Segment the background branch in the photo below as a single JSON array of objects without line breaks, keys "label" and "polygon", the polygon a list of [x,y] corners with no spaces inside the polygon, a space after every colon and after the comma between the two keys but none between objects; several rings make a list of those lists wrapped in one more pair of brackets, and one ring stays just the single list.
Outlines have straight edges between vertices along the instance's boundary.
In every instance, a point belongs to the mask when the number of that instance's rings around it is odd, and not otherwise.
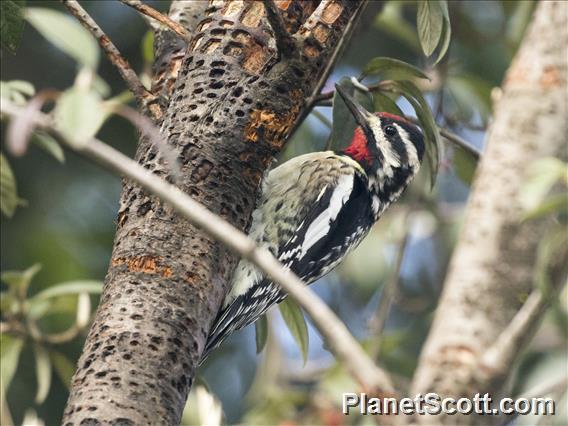
[{"label": "background branch", "polygon": [[[82,7],[76,0],[61,0],[69,11],[81,24],[85,28],[97,39],[101,47],[110,61],[116,68],[130,90],[134,95],[136,99],[145,109],[152,110],[150,104],[155,98],[143,85],[138,76],[110,39],[93,19]],[[154,116],[158,111],[153,111]]]},{"label": "background branch", "polygon": [[184,39],[187,43],[191,38],[191,34],[181,25],[155,9],[139,0],[120,0],[120,2],[134,9],[143,15],[149,17],[158,22],[162,24],[167,28]]},{"label": "background branch", "polygon": [[377,359],[380,353],[382,336],[390,311],[393,302],[400,282],[400,277],[401,269],[405,253],[409,238],[409,234],[406,230],[408,227],[411,212],[409,208],[404,211],[403,226],[405,232],[397,248],[395,263],[395,267],[390,278],[386,281],[376,310],[369,322],[369,328],[370,334],[374,340],[369,350],[370,355],[372,359]]},{"label": "background branch", "polygon": [[533,290],[521,308],[514,317],[509,324],[501,333],[494,343],[485,351],[480,360],[480,370],[498,378],[505,376],[510,366],[514,361],[519,353],[523,350],[529,337],[533,335],[535,329],[539,323],[539,319],[543,316],[550,304],[551,297],[557,297],[557,294],[563,290],[561,288],[554,290],[553,295],[546,296],[540,289]]}]

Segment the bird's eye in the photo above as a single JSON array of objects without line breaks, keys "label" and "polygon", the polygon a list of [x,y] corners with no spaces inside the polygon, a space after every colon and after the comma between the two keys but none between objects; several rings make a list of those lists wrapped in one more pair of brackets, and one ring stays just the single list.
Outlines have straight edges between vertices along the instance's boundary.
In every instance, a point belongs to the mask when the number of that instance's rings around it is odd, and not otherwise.
[{"label": "bird's eye", "polygon": [[393,136],[397,133],[395,128],[392,126],[389,125],[384,128],[384,132],[389,136]]}]

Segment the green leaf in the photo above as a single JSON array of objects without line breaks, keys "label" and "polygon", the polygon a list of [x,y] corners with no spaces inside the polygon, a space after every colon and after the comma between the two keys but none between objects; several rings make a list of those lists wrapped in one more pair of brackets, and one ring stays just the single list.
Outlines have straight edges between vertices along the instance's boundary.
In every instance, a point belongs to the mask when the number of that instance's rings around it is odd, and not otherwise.
[{"label": "green leaf", "polygon": [[38,344],[34,344],[34,349],[36,370],[37,384],[37,390],[35,400],[36,405],[44,402],[49,392],[51,381],[52,369],[49,355],[45,348]]},{"label": "green leaf", "polygon": [[40,8],[28,8],[25,13],[25,17],[28,22],[50,42],[84,66],[94,70],[97,68],[99,57],[99,49],[97,43],[90,33],[71,17],[65,14],[52,9]]},{"label": "green leaf", "polygon": [[102,102],[100,95],[94,91],[90,91],[77,87],[72,87],[63,93],[57,102],[54,113],[55,123],[58,129],[72,145],[78,148],[85,146],[88,142],[98,131],[108,116],[110,112],[104,108]]},{"label": "green leaf", "polygon": [[418,2],[417,17],[417,26],[420,43],[423,51],[426,56],[431,56],[442,41],[435,63],[436,64],[443,58],[447,51],[451,40],[451,26],[449,16],[448,5],[446,0],[425,0]]},{"label": "green leaf", "polygon": [[538,218],[552,214],[563,214],[568,215],[568,193],[564,192],[565,193],[551,195],[547,198],[539,205],[533,209],[528,211],[523,216],[523,220],[530,220]]},{"label": "green leaf", "polygon": [[439,4],[443,14],[444,18],[442,34],[443,41],[437,57],[434,64],[436,64],[442,59],[448,50],[451,39],[451,26],[450,21],[447,0],[438,0],[438,4]]},{"label": "green leaf", "polygon": [[279,304],[279,309],[286,324],[301,351],[304,363],[307,361],[309,345],[309,335],[305,319],[302,311],[298,304],[289,297]]},{"label": "green leaf", "polygon": [[3,49],[6,49],[13,54],[15,54],[20,42],[22,32],[24,27],[23,12],[25,5],[25,0],[2,0],[0,3],[0,42]]},{"label": "green leaf", "polygon": [[142,40],[141,47],[142,56],[146,64],[152,64],[154,61],[154,35],[153,31],[147,31]]},{"label": "green leaf", "polygon": [[[351,141],[355,129],[358,125],[353,116],[336,90],[333,99],[333,109],[332,113],[333,123],[333,128],[328,145],[328,149],[338,150],[345,147]],[[366,109],[369,111],[373,111],[373,99],[372,94],[356,89],[349,77],[343,77],[338,84],[347,90],[348,95],[349,94]]]},{"label": "green leaf", "polygon": [[469,186],[471,185],[473,178],[477,165],[477,159],[472,155],[468,152],[460,148],[456,147],[454,151],[453,161],[454,165],[454,169],[456,174],[463,182]]},{"label": "green leaf", "polygon": [[469,120],[476,110],[480,113],[485,121],[490,114],[492,105],[491,104],[490,94],[492,89],[490,84],[482,79],[476,76],[464,74],[458,75],[451,75],[447,78],[446,85],[450,91],[462,118],[462,119]]},{"label": "green leaf", "polygon": [[515,8],[511,16],[507,21],[506,36],[507,45],[512,47],[511,57],[513,55],[521,41],[527,27],[533,14],[534,9],[538,2],[528,1],[518,1],[516,2],[507,2],[508,5],[514,5]]},{"label": "green leaf", "polygon": [[52,308],[52,304],[50,300],[43,300],[45,299],[40,300],[31,298],[27,300],[27,317],[33,320],[37,320],[47,313]]},{"label": "green leaf", "polygon": [[6,271],[1,274],[0,279],[11,287],[17,290],[23,300],[27,293],[30,284],[35,275],[41,270],[41,264],[34,264],[34,265],[23,271]]},{"label": "green leaf", "polygon": [[256,350],[257,354],[261,352],[264,348],[266,344],[268,333],[268,321],[266,315],[262,315],[255,323],[255,330]]},{"label": "green leaf", "polygon": [[374,111],[381,112],[386,112],[394,114],[403,117],[404,114],[394,101],[388,96],[380,92],[376,91],[373,93],[374,107]]},{"label": "green leaf", "polygon": [[400,1],[390,1],[385,4],[381,13],[379,13],[375,21],[375,26],[406,46],[416,53],[420,53],[421,49],[415,28],[404,18],[404,7],[405,3]]},{"label": "green leaf", "polygon": [[367,63],[363,70],[363,76],[372,75],[379,76],[382,80],[386,80],[390,79],[395,80],[409,80],[413,78],[430,79],[423,71],[412,65],[396,59],[384,57],[376,57]]},{"label": "green leaf", "polygon": [[16,105],[20,106],[24,106],[27,102],[26,98],[35,94],[35,89],[32,84],[26,81],[20,80],[14,80],[10,81],[0,81],[0,97],[10,101]]},{"label": "green leaf", "polygon": [[77,294],[81,293],[98,294],[102,292],[103,284],[101,281],[89,280],[79,280],[75,281],[70,281],[58,284],[48,288],[36,294],[33,298],[38,300],[51,298],[60,296]]},{"label": "green leaf", "polygon": [[0,292],[0,311],[6,316],[16,311],[18,306],[14,291],[8,291],[4,290]]},{"label": "green leaf", "polygon": [[70,386],[71,380],[75,370],[74,364],[64,355],[58,352],[51,350],[49,354],[52,365],[57,375],[69,390]]},{"label": "green leaf", "polygon": [[520,201],[526,211],[530,211],[538,208],[538,207],[556,183],[561,183],[565,186],[568,186],[568,165],[559,159],[551,157],[536,160],[530,167],[527,173],[527,177],[522,188],[521,197]]},{"label": "green leaf", "polygon": [[1,389],[3,393],[7,391],[17,368],[21,351],[24,343],[22,339],[14,337],[4,333],[0,334],[0,377]]},{"label": "green leaf", "polygon": [[442,35],[444,19],[442,10],[437,1],[427,0],[418,2],[417,17],[417,24],[420,43],[423,51],[426,56],[431,56],[438,45]]},{"label": "green leaf", "polygon": [[111,89],[107,82],[101,77],[97,74],[95,74],[92,83],[92,89],[97,93],[103,98],[107,98],[111,93]]},{"label": "green leaf", "polygon": [[77,306],[76,319],[75,323],[78,328],[82,328],[86,326],[89,322],[91,312],[91,308],[90,297],[88,293],[81,293],[78,295]]},{"label": "green leaf", "polygon": [[430,170],[430,181],[431,187],[433,187],[437,176],[439,164],[439,153],[441,146],[441,139],[438,127],[435,122],[433,115],[428,105],[421,92],[415,84],[409,81],[393,81],[392,85],[395,91],[405,97],[413,107],[416,113],[425,137],[426,156]]},{"label": "green leaf", "polygon": [[20,93],[29,97],[33,96],[35,94],[35,90],[34,86],[30,82],[22,80],[11,80],[6,82],[2,82],[6,89],[10,91],[15,91]]},{"label": "green leaf", "polygon": [[65,163],[65,155],[63,149],[59,143],[53,138],[48,134],[42,131],[36,131],[32,137],[32,142],[34,143],[43,150],[48,153],[61,163]]},{"label": "green leaf", "polygon": [[0,209],[5,216],[11,218],[15,212],[17,206],[21,204],[20,200],[18,197],[15,177],[7,159],[0,151]]},{"label": "green leaf", "polygon": [[564,224],[558,224],[549,229],[541,238],[539,242],[534,269],[534,277],[536,285],[542,292],[545,297],[550,297],[551,294],[550,267],[555,264],[561,266],[568,255],[568,236]]}]

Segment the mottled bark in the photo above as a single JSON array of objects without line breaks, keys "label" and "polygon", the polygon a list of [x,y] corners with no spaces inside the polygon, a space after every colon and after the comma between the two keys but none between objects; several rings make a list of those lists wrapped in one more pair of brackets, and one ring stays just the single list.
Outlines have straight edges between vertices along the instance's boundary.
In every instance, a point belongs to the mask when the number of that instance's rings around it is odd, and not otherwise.
[{"label": "mottled bark", "polygon": [[[566,160],[567,108],[566,75],[567,69],[566,47],[568,42],[567,2],[540,2],[524,40],[506,76],[501,97],[495,107],[494,121],[489,130],[487,148],[477,172],[458,245],[453,256],[440,303],[415,376],[411,394],[431,392],[458,397],[488,392],[496,399],[503,392],[507,377],[514,369],[510,364],[505,371],[485,371],[480,359],[512,320],[532,288],[537,249],[547,223],[542,221],[521,221],[523,210],[520,202],[528,167],[539,158],[553,156]],[[493,422],[497,417],[453,416],[444,418],[420,416],[419,420],[428,424],[435,422],[474,424]],[[565,262],[563,267],[554,271],[555,279],[565,278],[566,266]],[[536,324],[525,331],[528,339],[534,331]]]},{"label": "mottled bark", "polygon": [[[180,188],[239,229],[247,230],[262,175],[283,144],[304,108],[306,98],[311,97],[329,70],[328,64],[346,30],[351,27],[361,7],[361,3],[344,0],[315,2],[277,1],[289,29],[295,33],[298,54],[285,60],[278,55],[271,28],[265,19],[263,2],[213,1],[204,13],[176,73],[174,67],[166,66],[170,73],[173,90],[164,106],[161,130],[179,161],[181,173],[175,182]],[[64,424],[178,424],[204,346],[209,327],[222,301],[237,258],[219,243],[175,214],[174,210],[127,181],[123,189],[113,252],[100,304],[78,365],[64,417]],[[155,148],[142,140],[137,151],[137,160],[158,175],[173,182],[169,169]],[[155,88],[168,94],[168,82]]]}]

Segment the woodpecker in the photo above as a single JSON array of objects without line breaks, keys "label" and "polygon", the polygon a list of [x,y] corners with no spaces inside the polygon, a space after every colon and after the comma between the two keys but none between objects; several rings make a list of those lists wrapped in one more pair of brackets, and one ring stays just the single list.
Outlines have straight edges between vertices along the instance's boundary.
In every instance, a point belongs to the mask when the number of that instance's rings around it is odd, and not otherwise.
[{"label": "woodpecker", "polygon": [[[349,146],[341,152],[328,151],[311,153],[293,158],[268,173],[263,182],[262,192],[253,215],[249,234],[257,244],[266,248],[308,285],[334,269],[363,239],[388,206],[398,198],[418,171],[424,154],[423,135],[417,127],[402,117],[383,112],[373,114],[367,111],[346,93],[341,87],[337,86],[337,90],[358,123]],[[247,260],[241,260],[236,269],[230,290],[212,326],[202,360],[231,333],[254,322],[273,305],[282,301],[287,295]]]}]

